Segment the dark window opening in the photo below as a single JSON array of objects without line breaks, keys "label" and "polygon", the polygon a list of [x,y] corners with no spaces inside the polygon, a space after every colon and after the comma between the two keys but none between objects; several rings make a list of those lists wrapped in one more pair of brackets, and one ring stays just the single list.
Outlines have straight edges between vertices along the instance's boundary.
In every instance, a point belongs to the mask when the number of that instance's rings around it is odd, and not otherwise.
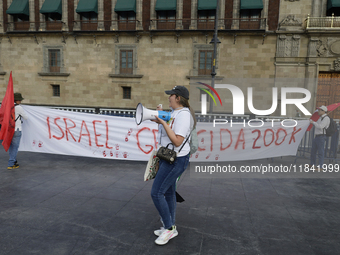
[{"label": "dark window opening", "polygon": [[29,16],[25,15],[13,15],[14,26],[14,30],[25,31],[29,30],[30,23],[29,22]]},{"label": "dark window opening", "polygon": [[122,87],[123,89],[123,99],[131,99],[131,87]]},{"label": "dark window opening", "polygon": [[81,30],[89,31],[93,31],[97,30],[98,22],[98,14],[94,12],[85,12],[80,14],[81,20]]},{"label": "dark window opening", "polygon": [[61,30],[62,28],[62,24],[61,19],[62,21],[62,15],[58,13],[47,13],[49,14],[45,14],[46,28],[46,30]]},{"label": "dark window opening", "polygon": [[135,30],[136,28],[136,13],[132,11],[127,11],[125,12],[119,12],[118,15],[118,29],[121,30]]},{"label": "dark window opening", "polygon": [[198,29],[214,29],[215,19],[216,10],[202,10],[198,11]]},{"label": "dark window opening", "polygon": [[60,97],[60,85],[52,85],[53,97]]},{"label": "dark window opening", "polygon": [[239,29],[260,29],[260,25],[261,10],[259,9],[252,9],[250,10],[241,10],[240,13],[240,20]]},{"label": "dark window opening", "polygon": [[49,68],[50,72],[54,72],[59,73],[60,71],[61,62],[60,59],[60,50],[49,50]]},{"label": "dark window opening", "polygon": [[340,8],[338,7],[334,7],[336,8],[330,8],[328,11],[327,9],[326,16],[332,16],[333,13],[335,17],[336,16],[340,16]]},{"label": "dark window opening", "polygon": [[204,50],[206,51],[201,50],[203,51],[199,51],[199,61],[198,66],[199,64],[198,73],[200,75],[210,75],[212,71],[212,67],[213,51],[211,50]]},{"label": "dark window opening", "polygon": [[133,50],[121,50],[120,53],[120,73],[123,74],[133,74]]}]

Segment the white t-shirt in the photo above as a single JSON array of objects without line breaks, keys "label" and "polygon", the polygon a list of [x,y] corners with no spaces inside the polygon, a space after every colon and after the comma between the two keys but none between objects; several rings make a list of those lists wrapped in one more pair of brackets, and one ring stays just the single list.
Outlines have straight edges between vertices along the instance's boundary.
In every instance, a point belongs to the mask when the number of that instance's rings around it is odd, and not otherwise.
[{"label": "white t-shirt", "polygon": [[[190,110],[188,108],[184,108],[182,109],[176,110],[171,113],[171,118],[169,122],[168,120],[168,124],[175,134],[184,137],[184,139],[182,143],[179,147],[174,148],[177,153],[187,138],[189,136],[193,126],[193,119],[191,116]],[[167,134],[163,126],[164,125],[159,125],[159,146],[162,146],[166,147],[169,143],[172,143]],[[177,155],[179,157],[187,155],[190,151],[190,137],[182,149]],[[167,147],[171,149],[174,147],[171,145]]]},{"label": "white t-shirt", "polygon": [[[15,131],[20,131],[22,130],[21,119],[22,118],[26,120],[27,118],[28,120],[28,117],[24,110],[23,109],[20,105],[16,105],[15,108],[15,120],[16,118],[15,127]],[[21,118],[19,117],[20,115],[21,117]]]}]

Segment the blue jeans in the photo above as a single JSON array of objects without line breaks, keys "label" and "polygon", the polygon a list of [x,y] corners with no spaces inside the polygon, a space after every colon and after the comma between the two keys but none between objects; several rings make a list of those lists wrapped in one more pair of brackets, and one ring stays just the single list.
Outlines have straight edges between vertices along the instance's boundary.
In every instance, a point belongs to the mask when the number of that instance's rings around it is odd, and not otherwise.
[{"label": "blue jeans", "polygon": [[316,157],[318,153],[319,165],[321,167],[322,167],[324,159],[324,152],[326,136],[324,135],[322,136],[317,136],[313,139],[311,153],[311,157],[310,159],[311,165],[316,165]]},{"label": "blue jeans", "polygon": [[21,131],[15,131],[14,135],[13,136],[11,144],[9,148],[9,156],[8,167],[9,167],[13,166],[16,161],[16,159],[20,142],[21,136]]},{"label": "blue jeans", "polygon": [[189,154],[182,157],[178,157],[175,162],[171,164],[163,160],[160,161],[159,169],[155,178],[151,191],[151,196],[156,207],[162,219],[165,229],[171,228],[175,224],[176,198],[175,191],[176,193],[176,181],[179,176],[184,172],[188,165],[189,161]]}]

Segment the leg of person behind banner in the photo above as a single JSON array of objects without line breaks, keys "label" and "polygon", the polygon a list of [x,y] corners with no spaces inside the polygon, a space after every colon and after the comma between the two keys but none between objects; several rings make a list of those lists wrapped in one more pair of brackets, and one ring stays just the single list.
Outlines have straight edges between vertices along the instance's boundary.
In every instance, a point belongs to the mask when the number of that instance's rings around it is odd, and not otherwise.
[{"label": "leg of person behind banner", "polygon": [[310,158],[310,165],[316,165],[316,161],[317,147],[316,138],[314,138],[312,142],[312,146]]},{"label": "leg of person behind banner", "polygon": [[18,168],[14,166],[17,160],[16,159],[20,142],[21,136],[21,131],[15,131],[9,150],[9,156],[8,167],[11,168]]}]

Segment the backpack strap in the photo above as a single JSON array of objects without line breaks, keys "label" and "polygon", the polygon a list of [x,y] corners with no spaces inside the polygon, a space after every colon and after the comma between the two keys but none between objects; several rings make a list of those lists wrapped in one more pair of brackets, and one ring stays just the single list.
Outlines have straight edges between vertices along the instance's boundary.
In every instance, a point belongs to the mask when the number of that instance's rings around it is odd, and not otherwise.
[{"label": "backpack strap", "polygon": [[[20,118],[21,121],[22,116],[19,114],[17,118],[16,117],[15,122]],[[16,107],[18,104],[15,104]]]},{"label": "backpack strap", "polygon": [[[183,144],[182,145],[179,151],[178,152],[179,154],[180,152],[184,146],[187,142],[188,140],[191,136],[191,134],[194,129],[194,126],[191,131],[190,132],[190,133]],[[191,116],[191,113],[189,109],[184,109],[182,110],[178,113],[178,114],[183,111],[189,111],[189,112]]]},{"label": "backpack strap", "polygon": [[[331,118],[326,114],[327,115],[321,118],[321,123],[325,117],[328,117],[331,121]],[[327,128],[323,128],[323,133],[324,135],[325,133],[324,132],[326,129]],[[329,123],[329,125],[330,125],[330,124]]]}]

